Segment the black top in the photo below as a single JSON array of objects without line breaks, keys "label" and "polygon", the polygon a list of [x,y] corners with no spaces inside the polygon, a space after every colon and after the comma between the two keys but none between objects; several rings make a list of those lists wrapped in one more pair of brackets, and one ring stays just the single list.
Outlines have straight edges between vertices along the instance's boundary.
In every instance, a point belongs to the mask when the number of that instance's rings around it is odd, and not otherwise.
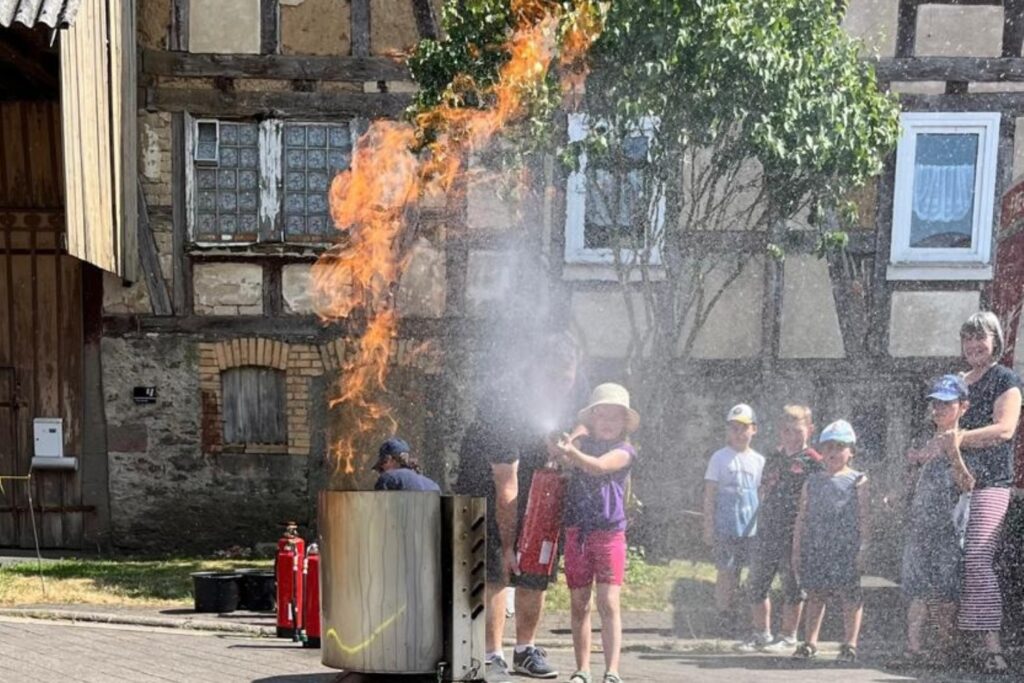
[{"label": "black top", "polygon": [[[969,386],[969,408],[961,419],[960,426],[966,430],[981,428],[992,424],[995,404],[998,398],[1014,387],[1020,388],[1021,381],[1018,375],[1007,367],[997,364],[991,368],[975,382]],[[975,488],[1000,487],[1010,487],[1013,481],[1013,466],[1014,440],[1007,441],[991,447],[962,450],[962,457],[968,469],[975,478]]]},{"label": "black top", "polygon": [[511,464],[518,461],[518,499],[519,519],[523,517],[534,472],[547,464],[549,458],[544,438],[552,431],[569,431],[576,423],[576,412],[584,406],[589,390],[581,376],[577,376],[577,380],[569,397],[553,408],[545,408],[527,396],[526,388],[522,382],[505,392],[492,392],[481,402],[475,419],[468,428],[461,445],[457,479],[452,489],[459,494],[487,497],[488,516],[493,515],[496,503],[492,464]]},{"label": "black top", "polygon": [[758,534],[785,541],[792,538],[798,507],[804,484],[810,475],[823,469],[820,456],[814,449],[808,448],[800,453],[790,456],[780,449],[773,452],[768,457],[762,474],[761,495],[758,524]]},{"label": "black top", "polygon": [[387,471],[381,473],[375,486],[375,490],[396,490],[413,491],[440,492],[439,485],[427,477],[407,468],[401,468]]}]

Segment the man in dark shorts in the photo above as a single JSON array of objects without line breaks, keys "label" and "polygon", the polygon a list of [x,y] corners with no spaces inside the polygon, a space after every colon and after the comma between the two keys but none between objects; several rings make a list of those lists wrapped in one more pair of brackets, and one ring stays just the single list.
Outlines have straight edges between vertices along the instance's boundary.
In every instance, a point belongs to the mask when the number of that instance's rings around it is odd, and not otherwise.
[{"label": "man in dark shorts", "polygon": [[577,373],[577,348],[570,336],[563,334],[546,338],[525,366],[483,395],[475,420],[469,427],[461,445],[458,475],[454,488],[457,493],[487,497],[488,519],[487,546],[487,611],[486,636],[488,681],[508,681],[508,665],[501,648],[506,616],[505,589],[510,584],[515,587],[516,646],[512,664],[517,673],[538,678],[555,678],[558,674],[547,662],[543,650],[535,646],[534,641],[543,609],[544,593],[552,577],[523,575],[519,572],[516,554],[516,543],[526,508],[533,473],[546,465],[552,456],[547,438],[552,431],[569,431],[574,425],[576,410],[585,403],[589,388]]}]

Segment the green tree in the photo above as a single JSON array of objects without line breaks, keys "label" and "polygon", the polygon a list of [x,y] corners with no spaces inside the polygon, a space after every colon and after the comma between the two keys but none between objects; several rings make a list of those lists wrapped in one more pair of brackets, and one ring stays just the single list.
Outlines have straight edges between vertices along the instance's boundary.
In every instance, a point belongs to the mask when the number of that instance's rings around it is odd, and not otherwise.
[{"label": "green tree", "polygon": [[[645,441],[657,452],[667,443],[671,421],[663,418],[676,384],[667,381],[691,356],[700,331],[728,286],[738,278],[753,257],[720,247],[719,234],[763,235],[767,261],[783,258],[796,219],[812,225],[819,254],[829,259],[842,305],[856,307],[856,268],[846,267],[844,227],[855,217],[849,196],[879,172],[899,135],[898,105],[893,97],[879,91],[872,66],[858,56],[860,45],[840,27],[846,4],[835,0],[617,0],[580,9],[567,2],[566,22],[576,20],[581,12],[599,12],[604,28],[587,55],[586,93],[579,102],[565,102],[554,74],[521,125],[507,135],[522,150],[550,149],[554,139],[567,166],[577,168],[585,154],[589,193],[611,193],[597,199],[612,216],[598,238],[610,248],[631,321],[628,372],[646,422]],[[420,110],[442,102],[488,107],[487,89],[507,54],[503,41],[518,23],[507,0],[468,1],[448,4],[444,15],[448,39],[423,43],[409,64],[422,87],[416,107]],[[586,135],[571,143],[565,136],[565,106],[587,113]]]}]

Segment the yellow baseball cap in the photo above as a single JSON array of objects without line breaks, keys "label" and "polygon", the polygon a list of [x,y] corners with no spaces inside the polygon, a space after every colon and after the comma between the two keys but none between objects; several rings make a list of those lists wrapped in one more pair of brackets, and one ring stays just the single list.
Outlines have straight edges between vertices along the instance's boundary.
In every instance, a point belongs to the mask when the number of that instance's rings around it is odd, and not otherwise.
[{"label": "yellow baseball cap", "polygon": [[748,425],[756,424],[756,417],[752,408],[748,404],[741,403],[732,407],[727,414],[726,418],[726,422],[737,422]]}]

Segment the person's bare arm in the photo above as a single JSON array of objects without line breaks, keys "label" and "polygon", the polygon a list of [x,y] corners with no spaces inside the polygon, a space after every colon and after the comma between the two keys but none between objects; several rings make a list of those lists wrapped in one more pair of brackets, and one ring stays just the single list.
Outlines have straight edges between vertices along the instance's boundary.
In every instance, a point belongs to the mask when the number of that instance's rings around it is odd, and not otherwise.
[{"label": "person's bare arm", "polygon": [[716,481],[706,480],[705,487],[703,505],[703,532],[704,542],[708,545],[713,545],[714,540],[715,512],[718,485]]},{"label": "person's bare arm", "polygon": [[993,410],[993,424],[963,432],[961,444],[963,448],[972,449],[991,447],[1011,440],[1015,435],[1020,417],[1022,401],[1021,389],[1013,386],[996,399]]},{"label": "person's bare arm", "polygon": [[597,457],[586,454],[581,451],[570,442],[563,442],[562,451],[572,466],[588,474],[595,475],[609,474],[623,469],[629,465],[632,456],[626,449],[615,449]]},{"label": "person's bare arm", "polygon": [[495,514],[502,546],[505,570],[511,574],[519,574],[518,564],[516,560],[515,547],[518,530],[518,461],[509,464],[501,463],[491,465],[495,488],[495,497],[496,505]]},{"label": "person's bare arm", "polygon": [[797,513],[794,527],[793,542],[791,553],[791,571],[796,577],[800,565],[801,543],[806,514],[807,500],[807,485],[806,481],[801,492],[800,500],[798,504]]},{"label": "person's bare arm", "polygon": [[943,435],[943,449],[949,462],[953,479],[960,491],[965,493],[974,489],[975,479],[968,469],[962,457],[961,447],[963,432],[955,429]]},{"label": "person's bare arm", "polygon": [[858,571],[862,573],[865,571],[867,557],[870,538],[870,508],[869,485],[865,475],[857,485],[858,511],[858,522],[860,538],[860,547],[858,552],[856,561]]}]

